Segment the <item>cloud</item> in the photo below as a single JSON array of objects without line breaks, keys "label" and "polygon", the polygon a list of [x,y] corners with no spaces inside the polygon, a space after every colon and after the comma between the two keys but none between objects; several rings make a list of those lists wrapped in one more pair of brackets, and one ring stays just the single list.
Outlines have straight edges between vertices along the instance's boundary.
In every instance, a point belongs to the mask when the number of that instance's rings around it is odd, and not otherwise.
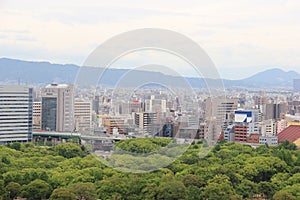
[{"label": "cloud", "polygon": [[221,71],[237,69],[248,73],[250,68],[254,71],[259,68],[266,66],[280,66],[299,71],[300,61],[299,49],[300,43],[300,2],[296,0],[268,0],[264,1],[256,0],[249,1],[243,0],[228,0],[224,1],[210,0],[189,0],[185,1],[177,0],[157,0],[147,1],[133,0],[129,2],[124,0],[98,1],[89,0],[85,1],[75,0],[71,2],[66,0],[56,1],[42,1],[30,0],[25,2],[12,0],[0,5],[1,28],[5,31],[0,31],[0,45],[10,47],[9,53],[2,50],[5,55],[11,57],[16,57],[21,55],[13,52],[32,51],[21,58],[32,60],[39,59],[51,60],[53,62],[69,62],[81,65],[86,56],[99,44],[117,34],[134,29],[151,27],[168,29],[176,31],[186,35],[201,45],[213,60]]}]

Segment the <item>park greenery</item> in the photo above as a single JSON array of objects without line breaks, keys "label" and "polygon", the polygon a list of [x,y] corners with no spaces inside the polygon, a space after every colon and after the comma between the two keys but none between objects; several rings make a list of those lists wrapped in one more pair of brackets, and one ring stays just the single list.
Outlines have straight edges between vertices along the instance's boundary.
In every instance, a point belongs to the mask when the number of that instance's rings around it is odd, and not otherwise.
[{"label": "park greenery", "polygon": [[[47,199],[54,200],[68,200],[119,199],[126,199],[130,200],[141,199],[164,199],[168,200],[185,199],[200,199],[223,200],[253,199],[259,196],[263,199],[286,200],[300,199],[300,150],[293,144],[286,142],[273,147],[263,145],[256,148],[242,144],[220,141],[204,155],[202,154],[206,144],[202,142],[194,143],[186,150],[184,154],[170,164],[160,169],[145,173],[130,173],[108,167],[95,156],[88,151],[86,147],[71,143],[65,143],[54,146],[35,146],[29,143],[25,144],[15,143],[0,146],[0,200],[13,199],[19,197],[35,200]],[[161,151],[157,155],[162,162],[172,156],[177,147],[172,145],[173,141],[169,139],[151,138],[143,139],[130,139],[117,143],[116,146],[127,151],[135,152],[149,157],[153,151]],[[120,153],[115,155],[118,167],[128,162],[128,155]],[[151,166],[151,157],[147,161]],[[142,167],[148,167],[146,162]],[[164,150],[167,145],[171,146]]]}]

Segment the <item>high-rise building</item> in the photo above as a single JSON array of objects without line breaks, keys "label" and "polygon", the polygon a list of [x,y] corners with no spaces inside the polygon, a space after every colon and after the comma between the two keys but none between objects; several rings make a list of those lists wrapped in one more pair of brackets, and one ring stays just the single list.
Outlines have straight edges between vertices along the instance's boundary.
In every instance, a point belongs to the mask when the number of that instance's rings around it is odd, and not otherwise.
[{"label": "high-rise building", "polygon": [[17,142],[26,142],[31,141],[32,135],[32,96],[33,92],[32,88],[26,86],[14,85],[0,85],[0,143]]},{"label": "high-rise building", "polygon": [[93,111],[97,114],[99,114],[99,103],[100,101],[99,100],[100,98],[97,94],[94,98],[92,103],[93,103],[92,107]]},{"label": "high-rise building", "polygon": [[154,95],[151,95],[151,98],[146,100],[145,101],[145,111],[148,112],[166,112],[167,104],[166,100],[162,99],[156,99]]},{"label": "high-rise building", "polygon": [[41,126],[42,130],[62,132],[70,132],[74,131],[75,127],[74,120],[74,86],[65,84],[51,84],[42,89],[42,121]]},{"label": "high-rise building", "polygon": [[92,105],[91,101],[77,100],[74,105],[74,111],[75,123],[76,131],[80,132],[78,133],[88,134],[91,132],[92,118]]},{"label": "high-rise building", "polygon": [[264,118],[265,120],[274,119],[280,119],[282,115],[287,113],[288,109],[288,104],[283,102],[278,104],[276,103],[271,103],[264,105]]},{"label": "high-rise building", "polygon": [[138,113],[134,113],[134,121],[135,125],[136,125],[141,129],[142,129],[144,133],[152,133],[152,130],[154,125],[157,121],[157,113],[151,112],[142,112]]},{"label": "high-rise building", "polygon": [[205,114],[206,120],[215,120],[218,126],[220,125],[224,131],[227,127],[227,120],[232,120],[229,116],[232,114],[234,114],[234,112],[237,108],[238,100],[236,99],[213,98],[212,98],[208,98],[207,100],[206,98],[206,109]]},{"label": "high-rise building", "polygon": [[33,102],[33,130],[40,130],[41,128],[41,110],[42,104],[39,100],[38,102]]}]

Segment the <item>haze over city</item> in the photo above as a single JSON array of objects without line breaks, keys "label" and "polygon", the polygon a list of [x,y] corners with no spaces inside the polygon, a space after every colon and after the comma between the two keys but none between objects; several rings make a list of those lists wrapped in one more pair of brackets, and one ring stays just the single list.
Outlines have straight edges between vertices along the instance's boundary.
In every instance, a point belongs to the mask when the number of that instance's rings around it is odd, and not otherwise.
[{"label": "haze over city", "polygon": [[[0,6],[1,27],[0,34],[0,56],[4,57],[36,61],[49,61],[53,63],[82,65],[87,57],[98,45],[115,35],[138,28],[161,28],[176,31],[187,36],[199,44],[208,54],[212,59],[220,73],[222,78],[231,79],[241,79],[270,68],[280,68],[286,71],[293,70],[299,72],[300,63],[299,48],[300,43],[299,28],[300,13],[299,15],[300,1],[294,0],[240,1],[236,0],[218,1],[189,0],[184,2],[179,0],[165,1],[124,1],[120,0],[104,1],[62,1],[39,1],[35,0],[23,1],[9,0],[11,1],[1,1]],[[158,52],[143,52],[130,55],[122,59],[113,67],[124,68],[129,68],[137,64],[150,62],[145,59],[145,55],[161,64],[165,64],[177,69],[180,74],[187,76],[193,76],[192,72],[186,69],[186,65],[175,58]]]},{"label": "haze over city", "polygon": [[300,2],[296,0],[186,0],[116,0],[106,1],[102,0],[72,1],[5,0],[0,3],[0,200],[150,200],[296,200],[300,199]]}]

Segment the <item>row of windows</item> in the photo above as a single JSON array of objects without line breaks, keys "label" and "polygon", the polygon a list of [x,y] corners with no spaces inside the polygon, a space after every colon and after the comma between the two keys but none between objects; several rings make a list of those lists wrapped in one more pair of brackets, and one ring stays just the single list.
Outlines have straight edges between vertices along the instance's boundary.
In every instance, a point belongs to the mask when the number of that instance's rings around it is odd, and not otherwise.
[{"label": "row of windows", "polygon": [[5,127],[11,127],[26,126],[26,128],[29,124],[29,121],[24,121],[24,122],[10,123],[0,123],[0,127],[4,126]]},{"label": "row of windows", "polygon": [[22,137],[27,137],[25,138],[29,137],[29,136],[28,132],[22,132],[24,133],[16,134],[12,134],[14,135],[8,134],[10,135],[4,135],[0,134],[0,138],[11,139],[9,138]]},{"label": "row of windows", "polygon": [[20,114],[10,114],[12,115],[2,114],[0,112],[0,117],[8,117],[21,116],[29,116],[29,113],[26,113],[22,114],[24,113]]},{"label": "row of windows", "polygon": [[0,102],[27,102],[30,100],[28,98],[24,98],[20,99],[19,98],[13,99],[9,99],[5,98],[5,99],[0,98]]},{"label": "row of windows", "polygon": [[27,133],[32,129],[24,128],[23,129],[19,129],[15,130],[11,129],[3,130],[5,129],[1,130],[0,129],[0,134],[4,134],[5,136],[5,134],[20,133],[27,132]]},{"label": "row of windows", "polygon": [[[0,121],[9,121],[14,120],[14,121],[19,120],[19,121],[24,120],[32,119],[32,118],[28,116],[27,118],[17,118],[19,117],[11,118],[4,118],[0,116]],[[4,123],[6,122],[2,122]]]},{"label": "row of windows", "polygon": [[25,105],[30,106],[28,105],[32,106],[32,104],[27,101],[28,102],[21,102],[17,101],[19,102],[0,102],[1,107],[3,105],[9,105],[7,106],[14,105]]}]

